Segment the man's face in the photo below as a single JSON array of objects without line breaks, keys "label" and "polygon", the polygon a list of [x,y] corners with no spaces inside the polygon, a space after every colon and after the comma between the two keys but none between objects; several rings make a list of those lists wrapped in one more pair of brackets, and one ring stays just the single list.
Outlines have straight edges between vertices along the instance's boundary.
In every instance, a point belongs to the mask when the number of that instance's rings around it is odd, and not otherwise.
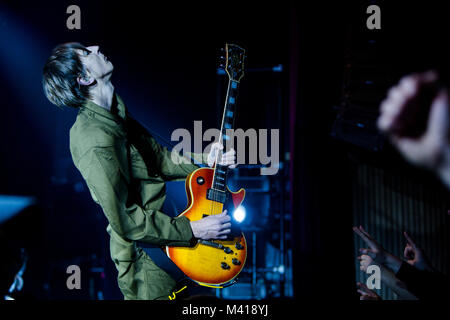
[{"label": "man's face", "polygon": [[81,61],[85,67],[89,72],[90,76],[97,80],[102,78],[112,72],[114,68],[112,63],[99,51],[99,46],[90,46],[85,48],[88,50],[77,49],[77,51],[80,56]]}]

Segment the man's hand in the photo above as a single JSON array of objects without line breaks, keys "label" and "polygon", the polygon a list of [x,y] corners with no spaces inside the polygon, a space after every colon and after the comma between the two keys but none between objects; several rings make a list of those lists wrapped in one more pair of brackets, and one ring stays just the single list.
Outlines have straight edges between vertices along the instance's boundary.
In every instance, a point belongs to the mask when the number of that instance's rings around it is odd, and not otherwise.
[{"label": "man's hand", "polygon": [[422,249],[417,246],[409,235],[405,232],[404,231],[404,235],[407,240],[407,243],[404,250],[404,256],[408,263],[413,266],[420,270],[424,270],[433,271],[433,269],[431,265],[427,259]]},{"label": "man's hand", "polygon": [[357,289],[357,292],[360,293],[360,300],[382,300],[380,296],[378,295],[373,291],[368,288],[365,284],[358,282],[357,285],[359,289]]},{"label": "man's hand", "polygon": [[[220,165],[229,166],[229,168],[235,168],[236,166],[236,152],[232,147],[228,152],[224,153],[221,158],[219,163]],[[221,143],[217,142],[213,144],[212,144],[210,152],[208,156],[207,161],[209,167],[213,167],[215,165],[216,159],[220,150],[223,150],[223,146]]]},{"label": "man's hand", "polygon": [[367,272],[367,268],[371,265],[375,264],[373,259],[370,256],[366,255],[362,254],[364,255],[359,256],[358,259],[360,262],[360,270],[364,272]]},{"label": "man's hand", "polygon": [[[439,174],[446,184],[450,185],[450,117],[449,94],[448,89],[438,88],[439,75],[434,71],[429,71],[424,73],[410,75],[402,78],[398,85],[390,89],[387,97],[381,104],[381,113],[377,124],[379,129],[388,135],[392,143],[409,162],[434,170]],[[421,120],[424,124],[425,128],[414,137],[409,134],[416,129]]]},{"label": "man's hand", "polygon": [[191,221],[190,223],[191,227],[194,237],[205,240],[212,239],[226,239],[227,235],[231,232],[231,219],[229,215],[227,215],[227,210],[217,215],[211,215],[196,221]]},{"label": "man's hand", "polygon": [[379,244],[364,230],[362,226],[358,227],[353,227],[354,232],[360,236],[369,248],[364,248],[360,249],[363,255],[367,255],[371,257],[375,262],[379,264],[384,265],[390,269],[395,273],[398,271],[402,262],[400,259],[386,251],[383,247]]}]

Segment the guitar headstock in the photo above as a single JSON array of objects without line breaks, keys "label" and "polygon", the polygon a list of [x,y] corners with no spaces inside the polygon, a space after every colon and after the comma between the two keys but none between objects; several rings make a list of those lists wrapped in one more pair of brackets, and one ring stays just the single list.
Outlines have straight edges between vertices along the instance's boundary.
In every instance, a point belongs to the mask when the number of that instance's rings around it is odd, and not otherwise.
[{"label": "guitar headstock", "polygon": [[225,46],[225,70],[231,80],[239,82],[244,75],[244,62],[246,57],[245,54],[245,49],[242,48],[234,44],[228,44],[228,42]]}]

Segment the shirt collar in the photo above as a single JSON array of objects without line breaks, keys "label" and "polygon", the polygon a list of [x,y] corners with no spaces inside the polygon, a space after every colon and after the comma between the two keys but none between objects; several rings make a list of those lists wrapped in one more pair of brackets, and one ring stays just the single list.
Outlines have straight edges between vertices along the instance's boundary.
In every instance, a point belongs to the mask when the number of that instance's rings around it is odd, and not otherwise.
[{"label": "shirt collar", "polygon": [[117,100],[117,109],[115,109],[113,105],[112,110],[108,110],[104,108],[90,100],[87,100],[84,105],[80,108],[80,112],[85,111],[92,112],[101,117],[95,117],[100,119],[111,120],[119,124],[123,124],[127,114],[126,106],[124,105],[123,101],[117,93],[114,94]]}]

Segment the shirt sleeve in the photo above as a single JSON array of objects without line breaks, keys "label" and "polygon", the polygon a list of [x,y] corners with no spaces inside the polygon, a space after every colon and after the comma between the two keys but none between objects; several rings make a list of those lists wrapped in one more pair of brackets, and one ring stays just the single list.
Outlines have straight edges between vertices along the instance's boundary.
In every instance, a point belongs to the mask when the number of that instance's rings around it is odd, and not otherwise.
[{"label": "shirt sleeve", "polygon": [[403,261],[399,269],[396,274],[396,277],[404,283],[410,292],[420,299],[439,299],[448,298],[448,278],[444,275],[438,272],[435,272],[420,270]]},{"label": "shirt sleeve", "polygon": [[83,156],[78,163],[78,167],[88,186],[93,198],[102,208],[104,213],[107,218],[112,229],[120,236],[127,240],[140,241],[158,245],[181,246],[189,246],[193,244],[194,239],[191,227],[188,219],[183,216],[173,218],[157,210],[145,210],[134,201],[128,180],[120,168],[120,163],[114,150],[114,147],[94,147]]},{"label": "shirt sleeve", "polygon": [[147,139],[157,159],[157,165],[162,175],[167,181],[184,179],[195,170],[199,168],[199,166],[193,163],[192,159],[201,164],[207,164],[207,154],[202,154],[186,152],[186,156],[181,155],[177,150],[169,150],[165,147],[161,146],[150,134]]}]

